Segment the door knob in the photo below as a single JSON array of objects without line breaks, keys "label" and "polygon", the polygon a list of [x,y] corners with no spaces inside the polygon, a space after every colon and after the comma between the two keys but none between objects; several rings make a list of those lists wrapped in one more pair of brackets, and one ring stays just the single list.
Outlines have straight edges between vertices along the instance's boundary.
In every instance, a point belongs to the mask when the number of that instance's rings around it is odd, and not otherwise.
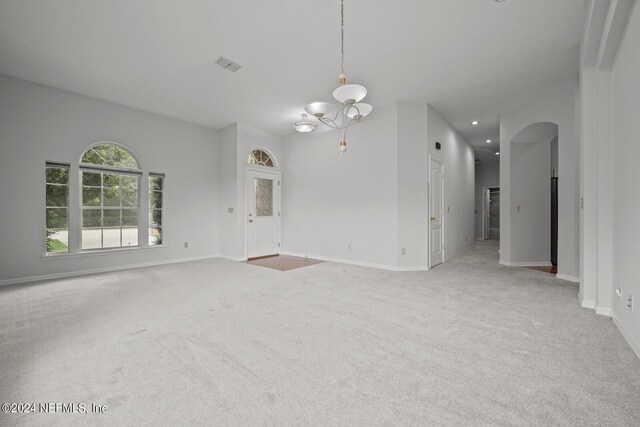
[{"label": "door knob", "polygon": [[248,222],[251,223],[253,222],[253,219],[249,219]]}]

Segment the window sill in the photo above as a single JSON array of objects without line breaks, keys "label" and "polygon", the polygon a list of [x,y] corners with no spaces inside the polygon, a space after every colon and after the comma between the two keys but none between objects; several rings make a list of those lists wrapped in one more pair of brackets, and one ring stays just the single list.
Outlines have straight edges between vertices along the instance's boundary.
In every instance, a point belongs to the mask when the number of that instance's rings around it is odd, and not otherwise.
[{"label": "window sill", "polygon": [[161,245],[147,246],[143,247],[139,246],[131,247],[107,249],[103,249],[87,250],[77,252],[57,253],[46,254],[41,256],[41,259],[48,260],[52,259],[81,257],[98,255],[119,253],[135,251],[153,250],[157,249],[168,248],[171,246],[163,244]]}]

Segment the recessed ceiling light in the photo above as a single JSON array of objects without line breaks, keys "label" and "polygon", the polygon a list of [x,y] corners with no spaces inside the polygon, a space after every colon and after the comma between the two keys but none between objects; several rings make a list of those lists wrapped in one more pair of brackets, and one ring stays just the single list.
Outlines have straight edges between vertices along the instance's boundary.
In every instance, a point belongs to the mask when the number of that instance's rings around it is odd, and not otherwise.
[{"label": "recessed ceiling light", "polygon": [[505,0],[493,0],[496,2],[503,2],[507,0]]},{"label": "recessed ceiling light", "polygon": [[493,141],[491,139],[487,139],[486,142],[486,143],[490,143]]},{"label": "recessed ceiling light", "polygon": [[479,124],[479,121],[475,120],[471,122],[472,126],[473,124],[474,126]]},{"label": "recessed ceiling light", "polygon": [[499,156],[500,154],[499,150],[498,152],[495,153],[496,156]]}]

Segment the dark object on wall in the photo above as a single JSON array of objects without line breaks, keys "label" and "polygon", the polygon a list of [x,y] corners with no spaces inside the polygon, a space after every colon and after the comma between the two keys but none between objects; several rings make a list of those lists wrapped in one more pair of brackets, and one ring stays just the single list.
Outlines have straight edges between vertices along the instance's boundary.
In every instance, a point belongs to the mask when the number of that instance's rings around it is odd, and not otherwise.
[{"label": "dark object on wall", "polygon": [[436,150],[440,150],[441,148],[441,144],[440,142],[436,142],[435,145]]}]

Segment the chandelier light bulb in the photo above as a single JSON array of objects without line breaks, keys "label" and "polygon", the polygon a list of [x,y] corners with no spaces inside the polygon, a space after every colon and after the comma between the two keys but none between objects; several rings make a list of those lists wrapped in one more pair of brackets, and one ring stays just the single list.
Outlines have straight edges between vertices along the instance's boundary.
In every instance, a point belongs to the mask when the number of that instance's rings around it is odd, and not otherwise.
[{"label": "chandelier light bulb", "polygon": [[347,144],[346,140],[343,140],[340,142],[339,151],[342,155],[343,154],[347,151]]}]

